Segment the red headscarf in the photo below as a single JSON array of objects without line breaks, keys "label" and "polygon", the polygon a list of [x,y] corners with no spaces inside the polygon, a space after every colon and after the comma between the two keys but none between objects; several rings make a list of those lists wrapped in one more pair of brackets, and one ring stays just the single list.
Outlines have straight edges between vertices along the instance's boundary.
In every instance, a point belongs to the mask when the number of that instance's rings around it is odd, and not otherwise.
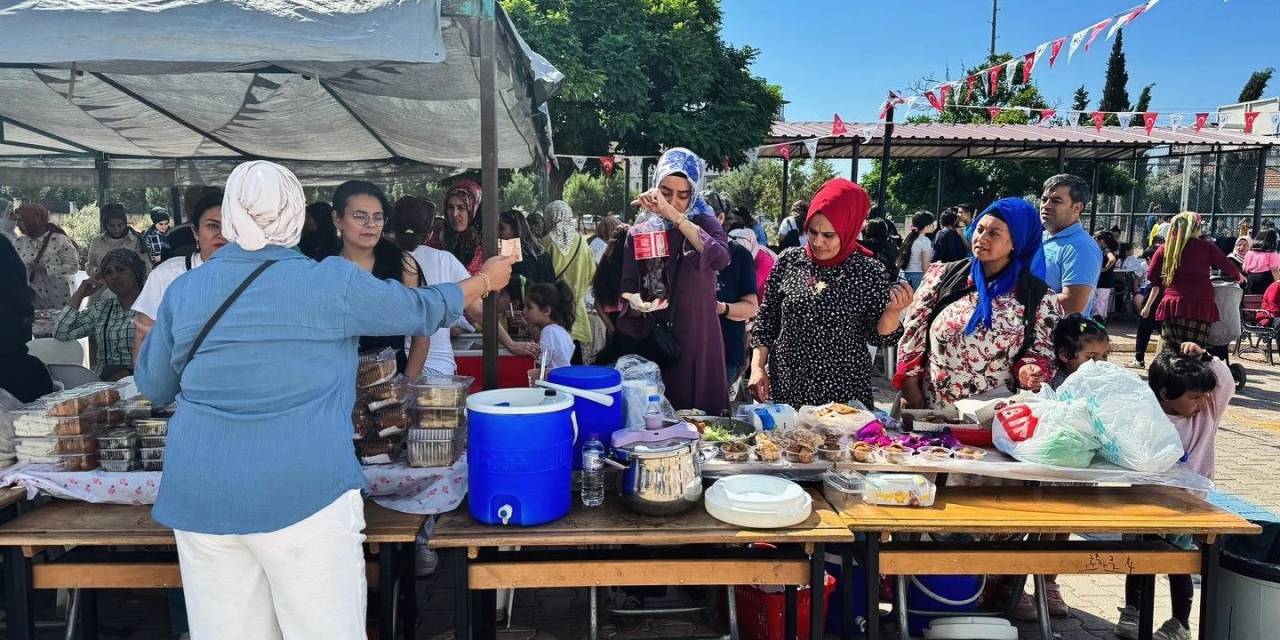
[{"label": "red headscarf", "polygon": [[815,215],[824,214],[835,229],[841,243],[839,254],[828,260],[820,260],[815,256],[812,243],[807,244],[805,249],[812,261],[823,267],[831,267],[841,264],[852,255],[855,251],[870,257],[874,253],[860,244],[857,239],[864,225],[871,206],[869,196],[861,186],[843,178],[834,178],[823,184],[811,200],[805,222],[806,230]]}]

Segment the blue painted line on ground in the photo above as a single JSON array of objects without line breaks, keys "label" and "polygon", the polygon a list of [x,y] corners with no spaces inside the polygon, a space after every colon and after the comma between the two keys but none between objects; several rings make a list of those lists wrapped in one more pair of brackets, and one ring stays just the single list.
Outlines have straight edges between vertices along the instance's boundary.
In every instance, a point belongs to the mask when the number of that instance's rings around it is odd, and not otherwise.
[{"label": "blue painted line on ground", "polygon": [[1231,511],[1248,520],[1267,522],[1280,522],[1280,515],[1273,512],[1269,509],[1252,503],[1238,496],[1220,491],[1214,490],[1207,496],[1210,503],[1220,508]]}]

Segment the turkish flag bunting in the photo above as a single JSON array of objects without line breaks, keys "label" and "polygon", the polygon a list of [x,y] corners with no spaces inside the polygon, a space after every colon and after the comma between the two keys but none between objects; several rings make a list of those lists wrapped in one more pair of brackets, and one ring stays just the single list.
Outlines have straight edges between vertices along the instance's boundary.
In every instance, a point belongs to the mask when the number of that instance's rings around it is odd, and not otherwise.
[{"label": "turkish flag bunting", "polygon": [[926,99],[933,108],[940,112],[944,111],[943,110],[943,106],[933,91],[929,91],[924,94]]},{"label": "turkish flag bunting", "polygon": [[1024,63],[1022,69],[1022,84],[1026,84],[1029,83],[1031,74],[1035,61],[1035,52],[1030,52],[1024,55]]},{"label": "turkish flag bunting", "polygon": [[966,79],[966,92],[964,100],[966,103],[971,98],[974,90],[974,87],[977,81],[977,76],[971,73]]},{"label": "turkish flag bunting", "polygon": [[778,148],[778,152],[785,160],[789,161],[791,157],[792,153],[791,145],[784,145]]},{"label": "turkish flag bunting", "polygon": [[1250,135],[1253,131],[1254,122],[1260,114],[1262,112],[1245,112],[1244,117],[1245,123],[1244,128],[1244,132]]},{"label": "turkish flag bunting", "polygon": [[1145,131],[1147,135],[1151,135],[1153,129],[1158,119],[1158,112],[1143,112],[1143,118]]},{"label": "turkish flag bunting", "polygon": [[952,83],[942,84],[939,88],[940,96],[940,101],[944,109],[953,89]]},{"label": "turkish flag bunting", "polygon": [[1092,120],[1097,131],[1100,133],[1105,120],[1105,114],[1100,111],[1094,111],[1091,115]]},{"label": "turkish flag bunting", "polygon": [[989,117],[990,121],[994,123],[994,122],[1003,110],[999,107],[988,107],[987,110]]},{"label": "turkish flag bunting", "polygon": [[611,176],[615,168],[615,159],[611,156],[602,156],[599,158],[603,171],[606,176]]},{"label": "turkish flag bunting", "polygon": [[1056,114],[1056,110],[1052,108],[1043,108],[1045,109],[1040,109],[1039,113],[1040,117],[1039,124],[1043,125],[1047,125],[1054,116]]},{"label": "turkish flag bunting", "polygon": [[1199,133],[1203,127],[1207,124],[1207,120],[1210,115],[1206,112],[1201,113],[1197,113],[1194,128],[1197,133]]},{"label": "turkish flag bunting", "polygon": [[1051,49],[1049,61],[1050,67],[1052,68],[1066,40],[1065,36],[1054,41],[1051,45]]},{"label": "turkish flag bunting", "polygon": [[1101,32],[1112,21],[1110,17],[1099,22],[1092,27],[1089,37],[1084,46],[1087,53],[1091,45]]},{"label": "turkish flag bunting", "polygon": [[989,69],[989,80],[990,84],[989,89],[989,95],[995,95],[998,88],[999,77],[1004,68],[1004,65],[998,65]]},{"label": "turkish flag bunting", "polygon": [[834,117],[832,125],[831,135],[836,136],[844,135],[848,132],[844,122],[838,114],[834,114]]}]

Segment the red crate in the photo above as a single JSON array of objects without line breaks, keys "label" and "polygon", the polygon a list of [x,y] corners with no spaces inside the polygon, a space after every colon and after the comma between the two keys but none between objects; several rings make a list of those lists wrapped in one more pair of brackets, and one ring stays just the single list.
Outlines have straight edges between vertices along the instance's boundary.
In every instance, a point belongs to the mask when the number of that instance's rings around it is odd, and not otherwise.
[{"label": "red crate", "polygon": [[[783,592],[772,593],[755,586],[745,585],[735,587],[735,603],[740,635],[746,640],[780,640],[784,639],[785,613],[785,596]],[[810,589],[806,586],[799,588],[797,596],[797,639],[810,638]],[[836,586],[836,580],[831,574],[825,574],[823,600],[824,611]]]}]

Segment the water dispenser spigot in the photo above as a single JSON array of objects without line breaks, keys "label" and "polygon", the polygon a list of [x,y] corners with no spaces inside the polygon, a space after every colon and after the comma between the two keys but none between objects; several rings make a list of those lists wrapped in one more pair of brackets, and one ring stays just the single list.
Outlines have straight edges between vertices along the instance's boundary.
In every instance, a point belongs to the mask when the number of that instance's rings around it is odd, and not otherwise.
[{"label": "water dispenser spigot", "polygon": [[498,509],[497,515],[501,520],[503,525],[509,524],[509,521],[513,515],[513,510],[512,505],[506,504]]}]

